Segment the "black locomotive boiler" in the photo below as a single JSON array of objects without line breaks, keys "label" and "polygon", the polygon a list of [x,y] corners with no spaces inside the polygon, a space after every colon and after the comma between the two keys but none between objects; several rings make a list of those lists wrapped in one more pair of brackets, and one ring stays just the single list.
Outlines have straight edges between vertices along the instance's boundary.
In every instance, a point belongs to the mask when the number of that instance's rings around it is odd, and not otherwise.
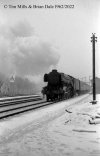
[{"label": "black locomotive boiler", "polygon": [[49,73],[48,74],[44,74],[44,82],[47,82],[47,86],[43,87],[42,92],[42,93],[46,95],[46,97],[47,101],[51,101],[58,100],[67,99],[72,97],[76,95],[78,95],[89,92],[90,90],[90,86],[84,82],[69,75],[63,74],[65,73],[60,73],[55,69],[53,70]]}]

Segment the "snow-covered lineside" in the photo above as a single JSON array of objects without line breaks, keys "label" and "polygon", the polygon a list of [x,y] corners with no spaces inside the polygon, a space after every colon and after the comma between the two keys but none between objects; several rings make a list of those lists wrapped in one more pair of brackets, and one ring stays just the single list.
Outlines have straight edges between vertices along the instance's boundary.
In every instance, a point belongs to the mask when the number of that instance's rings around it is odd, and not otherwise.
[{"label": "snow-covered lineside", "polygon": [[44,117],[45,119],[45,121],[50,114],[51,117],[53,113],[55,116],[58,112],[59,110],[60,112],[63,111],[64,113],[64,107],[65,109],[66,105],[68,105],[72,104],[76,102],[76,103],[81,100],[90,95],[83,95],[85,96],[81,96],[74,99],[71,99],[67,101],[61,102],[57,104],[45,107],[45,109],[43,108],[42,110],[41,108],[37,110],[34,110],[30,112],[20,115],[16,116],[12,118],[13,117],[4,120],[0,120],[0,136],[2,136],[6,134],[7,136],[9,133],[9,132],[14,130],[18,128],[22,129],[21,128],[21,127],[26,126],[29,124],[30,126],[31,121],[33,124],[33,121],[36,121],[36,123],[39,118],[41,122],[41,118]]},{"label": "snow-covered lineside", "polygon": [[98,120],[99,122],[100,104],[100,95],[97,95],[97,101],[98,101],[97,105],[93,105],[89,102],[93,99],[91,95],[86,98],[87,95],[83,95],[85,96],[74,98],[76,99],[71,99],[67,101],[61,102],[58,104],[53,105],[48,107],[48,108],[36,110],[27,114],[25,114],[21,116],[17,116],[11,119],[5,120],[6,121],[1,121],[0,126],[0,146],[0,156],[54,156],[85,156],[99,156],[100,154],[100,124],[90,124],[89,121],[93,121]]}]

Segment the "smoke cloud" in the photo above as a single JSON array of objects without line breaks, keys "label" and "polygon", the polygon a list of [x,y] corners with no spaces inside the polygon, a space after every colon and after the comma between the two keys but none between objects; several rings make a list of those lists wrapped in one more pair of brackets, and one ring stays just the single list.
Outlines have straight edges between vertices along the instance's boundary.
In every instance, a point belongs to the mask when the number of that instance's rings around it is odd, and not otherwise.
[{"label": "smoke cloud", "polygon": [[32,76],[36,77],[37,75],[41,75],[48,71],[52,66],[56,66],[59,60],[59,56],[56,49],[50,44],[49,43],[42,40],[37,36],[36,35],[34,30],[32,26],[26,21],[20,21],[22,22],[17,22],[15,25],[11,26],[7,23],[6,22],[0,25],[0,71],[7,76],[11,74],[16,73],[16,75],[23,77],[28,77],[28,76],[32,77]]}]

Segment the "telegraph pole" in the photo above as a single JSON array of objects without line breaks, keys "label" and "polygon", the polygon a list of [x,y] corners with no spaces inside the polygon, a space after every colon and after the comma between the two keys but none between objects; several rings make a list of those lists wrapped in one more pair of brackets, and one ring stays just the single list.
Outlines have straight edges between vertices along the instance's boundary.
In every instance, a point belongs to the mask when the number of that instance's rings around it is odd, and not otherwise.
[{"label": "telegraph pole", "polygon": [[97,103],[96,98],[96,91],[95,78],[95,42],[97,42],[97,37],[95,37],[95,33],[92,33],[91,41],[92,43],[92,52],[93,50],[92,58],[92,62],[93,68],[92,66],[93,70],[93,76],[92,80],[93,94],[93,101],[90,103],[95,104]]}]

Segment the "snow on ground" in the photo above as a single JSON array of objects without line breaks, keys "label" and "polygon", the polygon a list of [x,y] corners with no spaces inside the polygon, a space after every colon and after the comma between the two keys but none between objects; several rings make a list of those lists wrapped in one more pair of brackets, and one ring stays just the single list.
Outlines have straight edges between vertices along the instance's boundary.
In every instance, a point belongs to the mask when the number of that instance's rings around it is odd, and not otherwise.
[{"label": "snow on ground", "polygon": [[93,105],[89,102],[93,99],[92,98],[91,94],[90,96],[84,95],[85,96],[74,98],[76,99],[71,99],[67,101],[61,102],[58,104],[53,105],[48,107],[45,107],[45,109],[39,109],[32,112],[26,113],[20,116],[17,116],[13,118],[10,118],[6,120],[2,120],[0,123],[0,156],[54,156],[81,156],[99,156],[100,154],[100,126],[99,122],[98,122],[95,122],[99,124],[89,124],[89,120],[92,121],[98,120],[99,121],[100,105],[100,95],[97,96],[98,103],[95,105]]}]

